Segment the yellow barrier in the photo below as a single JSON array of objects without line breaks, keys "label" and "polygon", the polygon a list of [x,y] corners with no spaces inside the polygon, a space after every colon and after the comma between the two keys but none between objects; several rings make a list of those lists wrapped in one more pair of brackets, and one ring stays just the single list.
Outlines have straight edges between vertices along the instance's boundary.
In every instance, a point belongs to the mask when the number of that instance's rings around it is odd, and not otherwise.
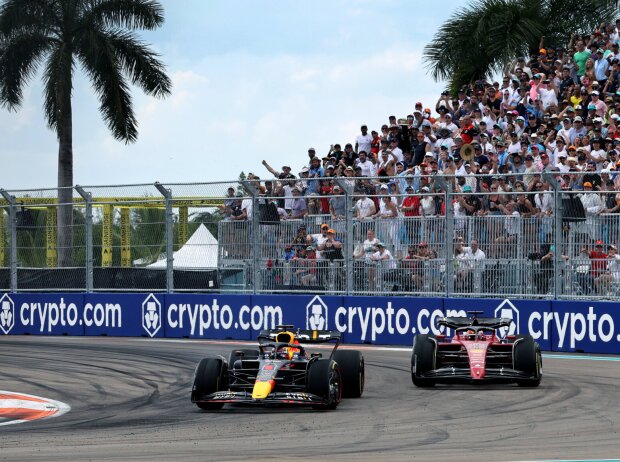
[{"label": "yellow barrier", "polygon": [[131,237],[130,214],[130,208],[122,208],[121,211],[121,267],[132,267],[131,254]]},{"label": "yellow barrier", "polygon": [[47,207],[46,216],[46,266],[49,268],[54,268],[58,266],[57,243],[57,207]]},{"label": "yellow barrier", "polygon": [[112,267],[112,235],[113,213],[114,209],[112,205],[103,205],[103,216],[102,239],[102,267]]}]

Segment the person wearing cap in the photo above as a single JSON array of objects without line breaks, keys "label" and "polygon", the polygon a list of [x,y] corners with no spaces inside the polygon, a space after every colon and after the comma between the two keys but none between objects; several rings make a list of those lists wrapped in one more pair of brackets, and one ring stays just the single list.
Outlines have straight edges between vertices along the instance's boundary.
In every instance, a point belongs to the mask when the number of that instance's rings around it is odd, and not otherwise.
[{"label": "person wearing cap", "polygon": [[316,249],[312,244],[299,249],[296,256],[292,259],[293,275],[293,284],[307,287],[308,286],[313,286],[317,284],[317,274]]},{"label": "person wearing cap", "polygon": [[327,223],[323,223],[320,227],[320,233],[309,235],[309,242],[317,249],[316,256],[318,260],[322,260],[322,254],[320,251],[322,245],[327,241],[328,237],[328,232],[330,228]]},{"label": "person wearing cap", "polygon": [[385,246],[383,242],[379,241],[376,245],[376,250],[371,256],[371,260],[380,264],[379,268],[380,270],[379,274],[382,274],[382,271],[389,270],[393,270],[397,268],[396,261],[389,250]]},{"label": "person wearing cap", "polygon": [[325,169],[321,165],[321,160],[317,157],[313,157],[310,163],[310,167],[308,173],[308,178],[312,178],[308,182],[306,194],[314,193],[319,193],[319,179],[325,176]]},{"label": "person wearing cap", "polygon": [[604,117],[608,109],[607,105],[604,101],[600,99],[599,91],[591,91],[591,101],[587,107],[594,106],[595,108],[595,112],[596,116],[600,117]]},{"label": "person wearing cap", "polygon": [[[600,236],[600,224],[597,218],[598,214],[605,209],[604,203],[600,195],[594,190],[594,186],[600,185],[601,181],[600,176],[597,174],[592,175],[588,174],[582,176],[583,180],[583,193],[577,196],[582,203],[586,216],[586,220],[585,225],[588,233],[593,240]],[[593,183],[593,178],[597,178],[597,183]]]},{"label": "person wearing cap", "polygon": [[569,156],[566,150],[566,142],[564,138],[560,136],[554,135],[554,132],[551,132],[545,140],[544,145],[548,154],[549,154],[553,164],[557,163],[558,158],[560,154],[564,154],[565,157]]},{"label": "person wearing cap", "polygon": [[321,252],[322,259],[331,261],[338,260],[343,260],[344,258],[342,251],[343,245],[341,241],[336,238],[336,233],[334,229],[330,228],[327,231],[327,239],[321,244],[317,246],[317,250],[320,250]]},{"label": "person wearing cap", "polygon": [[594,65],[594,72],[595,78],[601,88],[604,86],[607,81],[607,71],[609,67],[609,62],[604,55],[606,51],[601,48],[598,48],[596,54]]},{"label": "person wearing cap", "polygon": [[585,151],[586,156],[588,160],[595,162],[597,170],[601,170],[607,160],[607,152],[601,148],[601,140],[598,138],[591,139],[592,147],[590,151]]},{"label": "person wearing cap", "polygon": [[282,180],[287,179],[293,179],[297,178],[291,172],[291,167],[287,165],[282,166],[282,171],[280,172],[277,171],[272,167],[268,164],[266,160],[263,160],[262,163],[268,171],[272,174],[277,178]]},{"label": "person wearing cap", "polygon": [[587,133],[587,130],[583,123],[583,120],[581,116],[576,116],[573,120],[573,125],[569,131],[570,144],[575,144],[575,139],[584,135]]},{"label": "person wearing cap", "polygon": [[353,149],[351,143],[347,143],[343,152],[342,153],[338,163],[342,164],[346,166],[353,166],[355,162],[358,157],[357,153]]},{"label": "person wearing cap", "polygon": [[291,205],[291,211],[289,217],[291,219],[303,219],[308,213],[307,205],[306,200],[302,195],[302,191],[299,187],[292,188],[292,193],[293,197]]},{"label": "person wearing cap", "polygon": [[312,242],[311,236],[307,235],[307,229],[305,225],[300,225],[297,230],[297,232],[290,245],[291,248],[296,252],[301,249],[305,249],[308,244]]},{"label": "person wearing cap", "polygon": [[[336,220],[345,218],[346,208],[346,198],[341,190],[340,186],[336,185],[333,188],[332,196],[329,200],[329,208],[331,217]],[[350,167],[346,167],[351,169],[351,173],[353,173],[353,169]]]}]

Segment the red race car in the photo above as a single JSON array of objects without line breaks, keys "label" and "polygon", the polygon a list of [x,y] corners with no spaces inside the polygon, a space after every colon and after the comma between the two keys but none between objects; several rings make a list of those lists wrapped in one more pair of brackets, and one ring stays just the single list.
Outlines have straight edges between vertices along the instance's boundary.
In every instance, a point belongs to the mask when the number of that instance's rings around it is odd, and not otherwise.
[{"label": "red race car", "polygon": [[482,312],[469,312],[470,317],[449,317],[439,318],[436,324],[454,330],[454,336],[418,334],[414,338],[411,365],[411,375],[413,384],[419,387],[428,387],[438,383],[481,383],[490,381],[516,383],[521,386],[535,387],[540,384],[542,377],[542,358],[540,348],[531,335],[508,335],[502,338],[497,335],[497,329],[510,326],[512,320],[507,318],[488,318],[476,317]]}]

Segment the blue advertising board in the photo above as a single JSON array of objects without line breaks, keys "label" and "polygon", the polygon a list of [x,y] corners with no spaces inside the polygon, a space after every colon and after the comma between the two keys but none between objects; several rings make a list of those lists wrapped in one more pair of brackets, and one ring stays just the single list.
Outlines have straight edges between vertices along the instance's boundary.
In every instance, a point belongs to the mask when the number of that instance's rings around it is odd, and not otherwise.
[{"label": "blue advertising board", "polygon": [[262,314],[254,310],[250,296],[220,295],[174,294],[165,295],[164,312],[164,331],[166,337],[177,337],[215,339],[226,339],[249,340],[257,338],[253,329],[260,320],[262,326],[263,319]]},{"label": "blue advertising board", "polygon": [[84,335],[85,328],[83,320],[84,294],[47,294],[19,293],[17,294],[3,294],[0,298],[0,332],[16,334],[45,335]]},{"label": "blue advertising board", "polygon": [[2,293],[0,297],[0,335],[26,334],[37,335],[91,335],[253,340],[261,330],[287,324],[306,329],[328,329],[342,332],[344,342],[392,345],[410,345],[416,333],[450,333],[436,326],[436,318],[444,316],[461,316],[472,310],[482,311],[484,317],[503,317],[512,319],[514,323],[499,334],[531,334],[544,351],[580,351],[594,353],[620,353],[620,304],[607,302],[525,300],[511,299],[471,299],[400,297],[372,297],[305,295],[259,295],[104,293],[82,294],[68,293]]},{"label": "blue advertising board", "polygon": [[542,321],[543,329],[551,330],[554,341],[551,347],[553,351],[581,351],[591,353],[613,353],[618,354],[620,350],[620,304],[608,302],[566,301],[552,302],[552,314]]},{"label": "blue advertising board", "polygon": [[106,293],[85,294],[84,301],[84,315],[85,335],[92,336],[100,335],[115,336],[133,336],[164,337],[164,331],[162,327],[164,312],[162,308],[164,304],[164,294],[128,294]]}]

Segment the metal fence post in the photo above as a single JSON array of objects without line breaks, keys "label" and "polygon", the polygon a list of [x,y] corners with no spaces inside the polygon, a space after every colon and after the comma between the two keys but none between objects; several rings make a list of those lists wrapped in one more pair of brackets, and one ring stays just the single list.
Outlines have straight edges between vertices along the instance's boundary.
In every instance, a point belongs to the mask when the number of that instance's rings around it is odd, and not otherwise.
[{"label": "metal fence post", "polygon": [[542,176],[542,179],[550,184],[554,191],[554,253],[554,299],[558,300],[558,297],[561,293],[562,274],[559,270],[559,265],[562,252],[562,223],[563,215],[562,192],[561,185],[557,179],[547,172],[545,171]]},{"label": "metal fence post", "polygon": [[10,232],[10,292],[17,292],[18,287],[17,282],[17,227],[16,203],[15,198],[3,189],[0,189],[0,194],[9,204]]},{"label": "metal fence post", "polygon": [[172,198],[172,189],[166,189],[161,183],[157,182],[153,184],[155,187],[165,199],[166,237],[166,290],[168,294],[174,291],[174,274],[173,237],[173,221]]},{"label": "metal fence post", "polygon": [[85,202],[85,220],[86,230],[85,234],[86,244],[86,291],[89,293],[93,292],[94,287],[93,280],[93,269],[94,265],[93,254],[93,225],[92,202],[92,194],[86,191],[80,186],[76,184],[75,189]]},{"label": "metal fence post", "polygon": [[354,204],[354,190],[353,186],[346,182],[337,180],[335,184],[339,185],[345,194],[345,222],[346,240],[344,248],[345,250],[344,254],[345,262],[344,260],[346,275],[346,294],[350,296],[354,289],[354,260],[353,256],[354,250]]},{"label": "metal fence post", "polygon": [[452,198],[452,182],[446,182],[445,197],[445,240],[446,244],[445,267],[445,272],[446,282],[445,287],[446,297],[450,297],[454,290],[454,268],[453,264],[454,244],[454,222]]},{"label": "metal fence post", "polygon": [[259,233],[260,229],[259,222],[260,218],[258,197],[259,191],[252,182],[245,180],[240,182],[245,191],[251,196],[252,204],[252,216],[247,219],[250,221],[252,247],[253,280],[253,293],[256,294],[262,289],[261,272],[261,251],[262,247]]}]

